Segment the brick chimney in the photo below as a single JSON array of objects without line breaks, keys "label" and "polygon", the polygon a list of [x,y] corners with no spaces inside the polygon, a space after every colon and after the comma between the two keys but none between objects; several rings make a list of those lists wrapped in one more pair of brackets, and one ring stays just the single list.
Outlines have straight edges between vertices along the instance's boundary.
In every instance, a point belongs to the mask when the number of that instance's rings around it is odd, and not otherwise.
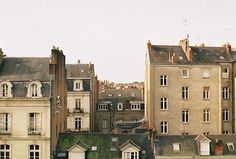
[{"label": "brick chimney", "polygon": [[225,48],[227,52],[227,53],[231,53],[231,46],[229,42],[223,45],[224,48],[225,46]]},{"label": "brick chimney", "polygon": [[152,48],[151,44],[150,39],[147,44],[147,47],[149,51],[152,49]]},{"label": "brick chimney", "polygon": [[172,65],[173,64],[177,64],[177,57],[175,53],[174,52],[171,58]]}]

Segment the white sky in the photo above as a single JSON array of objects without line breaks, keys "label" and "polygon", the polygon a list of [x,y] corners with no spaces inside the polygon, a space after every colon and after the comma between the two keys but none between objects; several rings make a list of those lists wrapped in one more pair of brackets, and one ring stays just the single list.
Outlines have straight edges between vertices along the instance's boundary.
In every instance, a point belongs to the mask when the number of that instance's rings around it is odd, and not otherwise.
[{"label": "white sky", "polygon": [[[8,57],[16,57],[21,56],[26,57],[41,56],[48,57],[53,44],[65,52],[67,63],[76,63],[79,58],[83,64],[91,62],[95,64],[95,69],[99,79],[120,82],[144,81],[144,64],[145,58],[146,44],[150,39],[152,44],[161,44],[178,45],[179,40],[186,37],[186,33],[190,33],[190,45],[195,45],[203,42],[207,45],[214,46],[220,46],[226,42],[230,42],[232,47],[236,47],[236,0],[0,0],[0,47]],[[184,25],[184,19],[187,19],[187,25]]]}]

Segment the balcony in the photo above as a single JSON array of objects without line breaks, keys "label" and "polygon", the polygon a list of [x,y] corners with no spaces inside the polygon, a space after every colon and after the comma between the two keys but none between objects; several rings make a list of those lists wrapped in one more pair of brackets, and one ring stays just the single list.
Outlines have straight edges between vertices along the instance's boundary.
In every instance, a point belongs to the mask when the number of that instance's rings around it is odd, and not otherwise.
[{"label": "balcony", "polygon": [[7,126],[0,126],[0,135],[7,135],[11,134],[11,127],[9,126],[5,127]]},{"label": "balcony", "polygon": [[39,127],[29,127],[28,130],[28,135],[41,135],[41,128]]},{"label": "balcony", "polygon": [[73,113],[84,113],[84,108],[73,108]]}]

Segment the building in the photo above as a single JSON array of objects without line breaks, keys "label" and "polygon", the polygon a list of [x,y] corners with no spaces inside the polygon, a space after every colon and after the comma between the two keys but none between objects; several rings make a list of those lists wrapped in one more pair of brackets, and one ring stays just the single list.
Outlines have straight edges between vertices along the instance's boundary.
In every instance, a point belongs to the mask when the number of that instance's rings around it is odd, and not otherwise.
[{"label": "building", "polygon": [[51,50],[51,58],[37,57],[5,57],[0,49],[0,139],[0,158],[5,158],[17,159],[21,158],[48,159],[53,158],[53,154],[56,146],[59,133],[64,131],[66,127],[65,117],[66,119],[66,85],[65,62],[65,57],[61,51],[55,48]]},{"label": "building", "polygon": [[[143,93],[142,89],[132,88],[126,88],[124,89],[109,89],[102,91],[99,95],[99,99],[97,104],[96,115],[96,131],[99,132],[116,132],[116,130],[121,131],[129,131],[136,126],[138,126],[140,122],[138,121],[144,118],[144,108]],[[129,128],[127,127],[129,129],[119,127],[120,124],[121,126],[128,123],[127,122],[131,124]],[[116,128],[118,129],[113,129]]]},{"label": "building", "polygon": [[154,142],[154,149],[155,159],[174,159],[172,158],[178,159],[182,158],[211,159],[217,158],[224,159],[232,159],[236,157],[235,144],[236,136],[234,135],[207,135],[209,136],[201,135],[171,135],[165,136],[161,135],[163,136],[158,136]]},{"label": "building", "polygon": [[145,106],[146,104],[145,116],[148,121],[148,127],[159,134],[166,135],[190,135],[209,134],[214,135],[235,133],[235,70],[235,51],[232,50],[230,45],[226,43],[223,47],[193,46],[189,46],[188,38],[180,41],[180,45],[153,45],[148,41],[145,65]]},{"label": "building", "polygon": [[59,139],[56,156],[57,159],[115,159],[128,159],[126,158],[135,159],[153,159],[154,157],[152,149],[150,140],[148,140],[148,134],[110,134],[88,133],[61,133]]},{"label": "building", "polygon": [[77,64],[68,64],[66,65],[67,71],[67,81],[68,87],[67,102],[67,107],[69,112],[67,118],[67,130],[70,131],[94,131],[95,112],[96,104],[98,96],[98,83],[97,78],[95,75],[94,65],[90,63],[88,64],[83,64],[79,63]]}]

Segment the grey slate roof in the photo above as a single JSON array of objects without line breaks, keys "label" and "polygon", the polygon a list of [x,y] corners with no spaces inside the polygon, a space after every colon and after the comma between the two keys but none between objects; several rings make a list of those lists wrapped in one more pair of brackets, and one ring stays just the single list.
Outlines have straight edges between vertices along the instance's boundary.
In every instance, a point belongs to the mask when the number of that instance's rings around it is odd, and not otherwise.
[{"label": "grey slate roof", "polygon": [[[86,153],[86,159],[121,159],[121,152],[119,148],[121,145],[130,140],[140,147],[142,150],[146,152],[146,154],[142,154],[142,152],[140,152],[140,159],[152,159],[154,158],[150,140],[148,140],[148,134],[113,134],[83,133],[61,133],[59,137],[59,138],[56,150],[59,152],[65,152],[77,142],[80,141],[87,145],[89,148],[87,152]],[[97,146],[97,151],[92,151],[91,148],[93,146]],[[112,138],[117,138],[117,142],[112,141]],[[116,148],[116,150],[111,152],[111,148]]]},{"label": "grey slate roof", "polygon": [[11,57],[9,58],[4,58],[2,63],[0,67],[0,80],[19,81],[39,80],[40,81],[48,81],[49,79],[49,74],[48,76],[49,70],[49,58],[29,57],[25,58],[25,57],[20,58],[18,57]]},{"label": "grey slate roof", "polygon": [[[152,45],[152,49],[149,52],[150,62],[153,63],[159,64],[172,65],[172,64],[169,60],[171,56],[175,53],[177,57],[177,64],[204,64],[216,64],[220,62],[232,62],[233,60],[231,56],[226,50],[224,47],[211,47],[203,46],[205,47],[195,46],[190,46],[191,49],[193,53],[193,60],[189,62],[181,46],[163,45]],[[235,60],[236,58],[236,54],[234,58]]]},{"label": "grey slate roof", "polygon": [[[90,64],[66,64],[67,73],[67,77],[76,77],[85,78],[89,78],[90,76],[89,66]],[[93,64],[91,64],[91,69],[92,67],[93,69]]]},{"label": "grey slate roof", "polygon": [[[197,145],[197,141],[195,140],[197,136],[198,135],[189,135],[185,136],[181,135],[170,135],[166,136],[158,136],[158,140],[154,141],[156,155],[159,156],[173,157],[176,156],[198,156],[199,154]],[[233,151],[229,151],[227,145],[228,142],[233,142],[235,147],[236,145],[236,135],[208,135],[207,138],[211,140],[210,143],[210,155],[213,156],[215,155],[215,145],[217,140],[221,140],[223,144],[223,155],[236,155],[236,149]],[[180,151],[174,151],[173,148],[173,143],[179,143],[180,145]]]}]

